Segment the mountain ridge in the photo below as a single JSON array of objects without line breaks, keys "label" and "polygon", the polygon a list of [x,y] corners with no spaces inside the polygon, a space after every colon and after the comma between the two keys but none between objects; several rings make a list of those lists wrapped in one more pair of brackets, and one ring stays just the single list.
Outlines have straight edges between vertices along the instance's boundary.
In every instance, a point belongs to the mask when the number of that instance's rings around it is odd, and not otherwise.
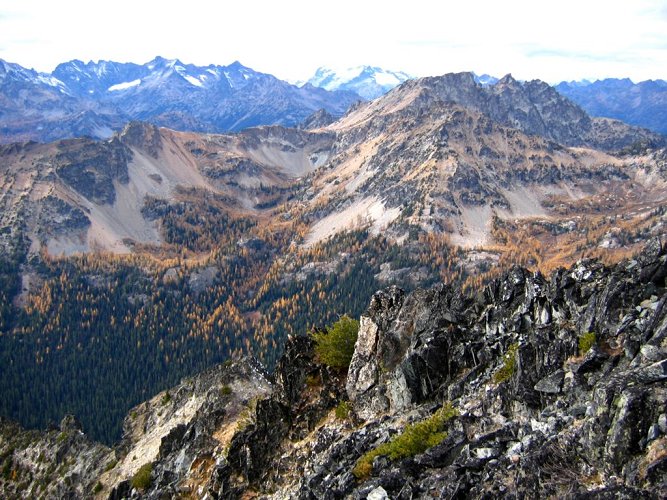
[{"label": "mountain ridge", "polygon": [[[65,408],[73,408],[95,436],[110,442],[118,436],[121,416],[129,407],[186,376],[237,354],[255,352],[268,366],[274,366],[288,336],[334,320],[340,313],[360,314],[372,292],[391,282],[407,289],[444,280],[477,287],[517,263],[548,273],[587,254],[612,263],[637,251],[644,240],[663,232],[667,175],[665,150],[642,145],[643,131],[627,126],[617,128],[621,138],[639,145],[622,152],[563,145],[541,135],[592,133],[576,124],[581,110],[565,102],[574,119],[559,123],[560,101],[548,90],[532,93],[508,76],[497,89],[481,90],[469,73],[405,83],[375,101],[358,104],[335,123],[323,113],[312,118],[313,129],[264,126],[226,135],[181,132],[135,122],[109,140],[72,139],[50,144],[16,143],[1,147],[3,171],[0,186],[0,296],[0,357],[5,370],[1,383],[3,412],[33,426],[60,419]],[[76,391],[67,382],[82,370],[91,370],[89,385]],[[114,409],[100,414],[104,400],[118,401]],[[581,136],[575,145],[597,137]]]},{"label": "mountain ridge", "polygon": [[0,76],[0,100],[5,110],[0,116],[3,143],[30,139],[44,141],[84,135],[106,138],[131,120],[149,121],[157,125],[178,129],[211,132],[222,132],[266,124],[297,125],[315,111],[322,109],[340,117],[359,96],[351,92],[341,91],[332,92],[312,87],[298,88],[268,74],[257,72],[236,62],[226,66],[211,65],[202,67],[157,57],[143,65],[102,61],[85,63],[75,60],[58,65],[52,74],[43,74],[3,61]]},{"label": "mountain ridge", "polygon": [[618,119],[630,124],[644,127],[666,135],[667,129],[665,125],[667,117],[667,82],[663,80],[649,80],[636,83],[627,78],[623,79],[608,78],[603,80],[579,82],[562,82],[555,86],[560,93],[577,103],[592,116],[608,117]]}]

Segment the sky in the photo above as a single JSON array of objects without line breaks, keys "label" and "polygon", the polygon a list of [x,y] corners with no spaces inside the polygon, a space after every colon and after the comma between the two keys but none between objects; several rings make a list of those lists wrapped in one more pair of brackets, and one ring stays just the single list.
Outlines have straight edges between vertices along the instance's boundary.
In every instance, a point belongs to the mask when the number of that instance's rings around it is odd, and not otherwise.
[{"label": "sky", "polygon": [[552,83],[568,80],[630,77],[634,82],[650,79],[667,79],[667,0],[583,0],[533,1],[516,0],[490,1],[406,0],[402,1],[346,0],[323,2],[316,0],[241,0],[227,1],[115,0],[108,2],[69,0],[0,0],[0,59],[50,73],[58,63],[74,59],[145,63],[159,55],[198,65],[227,65],[237,60],[247,66],[292,82],[309,78],[319,66],[343,68],[366,64],[420,76],[440,75],[448,72],[469,71],[501,77],[508,73],[521,80],[539,79]]}]

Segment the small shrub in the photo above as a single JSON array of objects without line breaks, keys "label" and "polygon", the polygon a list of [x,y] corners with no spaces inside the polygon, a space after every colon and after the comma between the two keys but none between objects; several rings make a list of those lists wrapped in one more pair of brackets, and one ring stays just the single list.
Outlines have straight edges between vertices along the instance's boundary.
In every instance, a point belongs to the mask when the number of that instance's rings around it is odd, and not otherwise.
[{"label": "small shrub", "polygon": [[133,477],[131,481],[132,487],[140,490],[144,490],[150,486],[151,482],[152,467],[152,463],[149,462],[140,467]]},{"label": "small shrub", "polygon": [[580,336],[578,340],[579,354],[583,356],[587,353],[596,342],[597,341],[595,332],[589,332]]},{"label": "small shrub", "polygon": [[9,480],[11,475],[13,464],[13,460],[9,457],[7,458],[6,458],[2,468],[2,475],[4,479]]},{"label": "small shrub", "polygon": [[63,442],[68,438],[67,433],[63,431],[59,433],[56,439],[56,442],[59,444]]},{"label": "small shrub", "polygon": [[168,390],[163,397],[161,402],[164,405],[168,404],[171,400],[172,399],[170,394]]},{"label": "small shrub", "polygon": [[458,411],[449,402],[445,404],[430,417],[420,422],[406,426],[402,433],[394,437],[388,442],[364,454],[357,462],[352,472],[357,479],[363,479],[369,477],[372,471],[372,465],[375,458],[381,456],[386,456],[391,460],[415,456],[440,443],[448,435],[444,430],[445,424],[454,417],[458,415]]},{"label": "small shrub", "polygon": [[311,334],[316,343],[315,351],[320,361],[326,365],[335,368],[348,368],[352,358],[359,328],[359,322],[345,315],[344,315],[326,331],[322,332],[315,332]]},{"label": "small shrub", "polygon": [[351,404],[347,401],[341,401],[337,406],[335,410],[335,415],[338,420],[347,420],[351,412]]},{"label": "small shrub", "polygon": [[493,378],[495,383],[499,384],[506,381],[514,375],[516,367],[516,358],[519,347],[518,343],[513,343],[515,344],[510,345],[508,349],[504,356],[503,366],[495,373]]},{"label": "small shrub", "polygon": [[221,389],[222,396],[223,395],[231,395],[233,391],[230,385],[224,385]]},{"label": "small shrub", "polygon": [[308,387],[315,387],[319,385],[319,377],[316,375],[307,375],[305,379],[305,382]]},{"label": "small shrub", "polygon": [[119,460],[113,459],[105,466],[105,472],[107,472],[114,468],[117,465],[118,461]]},{"label": "small shrub", "polygon": [[93,489],[93,493],[96,494],[102,491],[103,487],[102,483],[98,481],[94,487]]},{"label": "small shrub", "polygon": [[240,413],[237,422],[237,430],[238,432],[242,431],[249,426],[255,424],[256,416],[256,410],[258,398],[253,398],[248,404]]}]

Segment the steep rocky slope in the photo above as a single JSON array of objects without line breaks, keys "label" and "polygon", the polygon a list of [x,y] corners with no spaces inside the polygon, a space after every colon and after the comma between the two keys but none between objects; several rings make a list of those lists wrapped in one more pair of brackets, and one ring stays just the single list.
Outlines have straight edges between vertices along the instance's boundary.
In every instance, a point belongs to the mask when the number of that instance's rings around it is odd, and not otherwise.
[{"label": "steep rocky slope", "polygon": [[[395,286],[376,293],[364,312],[352,362],[346,374],[318,363],[310,337],[291,337],[271,383],[253,361],[241,360],[189,380],[137,407],[126,419],[126,436],[114,452],[119,462],[106,465],[109,451],[89,444],[83,454],[70,460],[68,470],[79,468],[94,449],[100,458],[81,475],[50,476],[44,488],[44,474],[79,441],[57,437],[60,455],[52,453],[54,433],[26,435],[4,422],[0,450],[4,459],[2,489],[23,496],[55,497],[64,485],[79,493],[94,484],[93,468],[99,473],[97,493],[110,498],[158,498],[186,496],[218,498],[336,498],[529,497],[660,498],[667,494],[667,324],[667,253],[657,238],[636,258],[609,268],[590,260],[557,271],[548,279],[518,267],[473,295],[447,285],[406,294]],[[451,417],[430,448],[395,460],[378,454],[364,474],[354,467],[362,456],[405,432],[407,424],[423,421],[447,401]],[[142,483],[128,480],[144,463],[152,463]],[[348,399],[350,414],[335,410]],[[16,481],[23,481],[24,490],[16,489]]]},{"label": "steep rocky slope", "polygon": [[254,213],[255,207],[268,201],[274,204],[282,199],[280,194],[271,194],[271,188],[284,188],[325,161],[332,135],[274,127],[252,129],[246,133],[230,136],[211,136],[160,129],[152,125],[133,122],[108,141],[95,141],[87,138],[66,140],[50,144],[22,143],[0,147],[3,166],[0,170],[0,203],[3,208],[0,225],[5,229],[1,238],[6,248],[22,231],[35,254],[43,246],[52,254],[68,254],[96,249],[126,254],[135,244],[160,243],[164,240],[156,217],[146,205],[148,201],[158,199],[173,203],[184,189],[196,189],[222,199],[230,211]]}]

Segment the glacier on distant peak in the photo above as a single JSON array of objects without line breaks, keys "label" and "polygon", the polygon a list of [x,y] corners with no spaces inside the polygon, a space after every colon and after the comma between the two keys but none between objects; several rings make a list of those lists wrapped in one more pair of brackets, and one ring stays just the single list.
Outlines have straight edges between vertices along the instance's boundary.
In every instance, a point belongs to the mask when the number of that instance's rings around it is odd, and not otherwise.
[{"label": "glacier on distant peak", "polygon": [[330,91],[339,90],[353,91],[365,99],[372,100],[384,94],[412,77],[406,73],[390,71],[377,67],[364,65],[336,70],[325,67],[319,67],[313,76],[307,83]]}]

